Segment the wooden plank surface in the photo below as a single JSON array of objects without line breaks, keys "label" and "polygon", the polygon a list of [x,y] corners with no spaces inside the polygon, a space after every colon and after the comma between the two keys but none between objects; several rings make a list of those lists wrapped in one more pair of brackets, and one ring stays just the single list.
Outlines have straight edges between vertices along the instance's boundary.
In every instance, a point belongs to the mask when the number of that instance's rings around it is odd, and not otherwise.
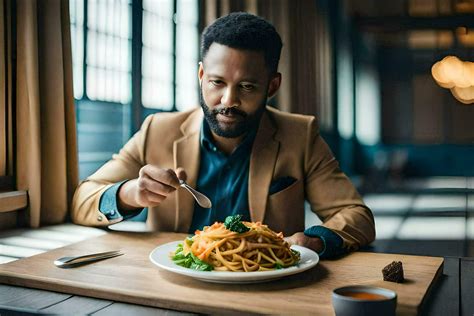
[{"label": "wooden plank surface", "polygon": [[99,311],[113,304],[113,302],[111,301],[92,298],[77,296],[73,296],[69,298],[56,304],[50,306],[41,310],[42,313],[52,314],[59,315],[57,314],[70,315],[88,315],[95,312]]},{"label": "wooden plank surface", "polygon": [[[162,233],[109,233],[109,234],[6,264],[0,265],[0,283],[44,289],[54,291],[163,308],[202,313],[218,313],[277,314],[319,314],[330,315],[334,313],[331,303],[331,290],[344,285],[363,284],[379,286],[395,290],[398,294],[397,315],[415,315],[433,281],[440,273],[443,262],[443,258],[356,252],[339,259],[323,261],[314,268],[303,273],[271,282],[258,284],[232,285],[207,283],[161,270],[152,264],[148,258],[150,252],[158,245],[172,241],[185,239],[186,234]],[[125,255],[72,269],[59,269],[52,264],[55,259],[64,256],[111,250],[121,249]],[[403,261],[407,282],[400,284],[382,281],[381,269],[394,260]]]},{"label": "wooden plank surface", "polygon": [[4,316],[24,316],[35,315],[35,316],[40,314],[38,311],[25,308],[13,307],[6,306],[0,305],[0,315]]},{"label": "wooden plank surface", "polygon": [[[66,295],[49,291],[39,290],[7,285],[0,285],[0,315],[35,315],[39,314],[56,315],[123,315],[131,316],[158,315],[178,316],[176,315],[196,315],[188,313],[151,307],[122,303],[118,303],[111,301],[85,297],[81,296],[74,296]],[[17,297],[13,302],[5,298]],[[3,302],[8,304],[1,304]],[[42,299],[45,299],[43,303]]]},{"label": "wooden plank surface", "polygon": [[156,315],[165,316],[179,316],[194,315],[196,314],[177,312],[177,311],[152,308],[144,306],[134,305],[122,303],[115,303],[109,306],[108,306],[103,309],[91,314],[95,316],[115,316],[119,315],[134,316],[132,315],[141,316],[158,316]]},{"label": "wooden plank surface", "polygon": [[65,300],[72,296],[71,295],[35,289],[27,289],[2,285],[0,285],[0,305],[12,307],[27,308],[31,310],[36,311]]}]

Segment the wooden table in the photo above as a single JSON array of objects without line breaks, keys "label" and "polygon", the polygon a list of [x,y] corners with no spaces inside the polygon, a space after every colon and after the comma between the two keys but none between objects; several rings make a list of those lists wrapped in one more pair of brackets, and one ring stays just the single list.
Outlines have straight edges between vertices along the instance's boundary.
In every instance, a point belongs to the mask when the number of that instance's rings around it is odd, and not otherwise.
[{"label": "wooden table", "polygon": [[[398,293],[397,315],[416,315],[422,305],[423,301],[433,282],[441,274],[443,258],[356,252],[339,259],[322,261],[314,268],[306,272],[267,283],[239,285],[212,284],[199,281],[162,270],[153,265],[148,258],[149,253],[158,245],[171,241],[184,239],[185,234],[161,233],[135,234],[131,233],[109,233],[109,234],[81,242],[45,253],[6,264],[0,266],[0,283],[92,297],[102,299],[191,312],[229,314],[239,313],[252,314],[306,314],[329,315],[334,314],[331,303],[331,291],[336,287],[353,284],[368,284],[393,289]],[[125,255],[73,269],[58,269],[51,263],[58,257],[83,253],[104,251],[121,248]],[[381,281],[381,268],[395,259],[403,262],[407,281],[402,284]]]}]

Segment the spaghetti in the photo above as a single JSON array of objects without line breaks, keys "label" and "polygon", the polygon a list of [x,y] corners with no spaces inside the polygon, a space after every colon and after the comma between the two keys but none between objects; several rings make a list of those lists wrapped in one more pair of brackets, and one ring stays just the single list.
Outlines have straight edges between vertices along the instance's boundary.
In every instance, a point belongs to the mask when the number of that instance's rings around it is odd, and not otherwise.
[{"label": "spaghetti", "polygon": [[181,255],[187,256],[191,255],[195,262],[201,263],[209,265],[216,271],[231,271],[240,272],[263,271],[289,267],[298,263],[300,256],[297,251],[290,249],[290,245],[283,239],[283,234],[274,232],[265,225],[259,222],[240,222],[249,229],[241,233],[229,230],[224,224],[217,222],[210,226],[206,226],[203,230],[197,230],[194,236],[186,239],[179,250]]}]

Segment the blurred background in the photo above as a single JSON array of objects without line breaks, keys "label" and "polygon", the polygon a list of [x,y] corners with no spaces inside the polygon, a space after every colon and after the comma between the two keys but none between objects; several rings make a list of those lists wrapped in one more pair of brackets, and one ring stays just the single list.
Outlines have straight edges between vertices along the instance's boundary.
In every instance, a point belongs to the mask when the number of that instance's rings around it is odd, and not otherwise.
[{"label": "blurred background", "polygon": [[[156,112],[183,111],[198,107],[198,71],[200,32],[216,18],[234,11],[245,11],[262,16],[275,25],[284,43],[279,69],[283,78],[281,89],[269,104],[284,111],[318,116],[321,133],[339,161],[342,169],[352,180],[375,215],[377,239],[367,250],[371,251],[442,256],[474,256],[474,104],[462,103],[447,89],[439,86],[432,76],[432,66],[447,56],[455,56],[461,60],[474,62],[474,0],[66,0],[58,1],[34,0],[0,0],[0,42],[4,43],[0,56],[0,264],[53,249],[105,232],[98,229],[70,224],[68,207],[78,181],[86,178],[112,157],[140,126],[145,116]],[[320,220],[307,208],[306,226],[314,225]],[[146,212],[142,212],[133,222],[119,223],[145,225]],[[464,76],[451,72],[455,79]]]},{"label": "blurred background", "polygon": [[[235,11],[247,11],[261,16],[273,23],[281,35],[284,45],[279,70],[283,76],[282,89],[269,104],[284,111],[317,115],[322,133],[344,170],[356,184],[376,216],[378,236],[373,250],[422,254],[474,256],[474,106],[458,102],[449,91],[438,86],[431,75],[432,64],[451,54],[465,61],[474,61],[474,1],[464,0],[297,0],[70,0],[71,31],[73,54],[74,93],[77,116],[80,178],[84,179],[110,158],[139,127],[145,116],[154,112],[186,110],[198,106],[198,87],[197,74],[200,34],[204,27],[220,16]],[[316,218],[308,211],[308,224]]]}]

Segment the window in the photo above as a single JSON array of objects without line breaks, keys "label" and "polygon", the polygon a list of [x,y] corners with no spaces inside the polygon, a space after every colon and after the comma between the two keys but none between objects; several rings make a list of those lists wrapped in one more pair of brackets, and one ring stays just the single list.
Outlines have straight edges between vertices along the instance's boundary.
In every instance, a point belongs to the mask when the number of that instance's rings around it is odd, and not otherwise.
[{"label": "window", "polygon": [[198,34],[198,0],[163,0],[159,1],[151,0],[143,0],[143,12],[142,87],[142,102],[145,107],[166,110],[185,110],[197,105],[198,99],[198,83],[197,74],[199,57],[198,52],[199,43]]},{"label": "window", "polygon": [[174,66],[173,62],[174,56],[173,33],[174,27],[173,22],[174,14],[173,1],[161,1],[145,0],[143,3],[143,36],[142,63],[143,67],[142,76],[142,102],[145,107],[152,108],[158,108],[166,110],[173,110],[173,88],[174,84],[173,79]]},{"label": "window", "polygon": [[131,0],[117,0],[113,1],[95,0],[70,0],[71,34],[73,58],[74,95],[77,100],[86,99],[93,101],[102,101],[126,104],[131,103]]},{"label": "window", "polygon": [[82,1],[74,0],[70,0],[70,15],[71,31],[71,35],[73,58],[73,81],[74,95],[75,99],[82,99],[84,91],[83,84],[83,75],[84,42],[84,37],[83,33],[84,29],[84,6]]},{"label": "window", "polygon": [[89,0],[88,3],[86,66],[86,87],[87,97],[91,100],[97,100],[127,104],[131,102],[131,13],[130,9],[131,5],[131,0],[119,0],[113,1],[93,0]]},{"label": "window", "polygon": [[183,111],[198,105],[198,81],[197,74],[199,57],[198,0],[144,0],[140,1],[124,0],[70,0],[71,28],[73,56],[74,95],[76,99],[80,179],[86,178],[110,158],[113,153],[117,152],[139,126],[141,120],[146,114],[159,111]]},{"label": "window", "polygon": [[380,117],[380,90],[378,74],[374,68],[370,65],[360,65],[359,70],[356,74],[356,84],[355,88],[356,100],[356,111],[355,116],[356,120],[355,129],[356,136],[361,144],[366,145],[377,145],[380,141],[381,130]]}]

